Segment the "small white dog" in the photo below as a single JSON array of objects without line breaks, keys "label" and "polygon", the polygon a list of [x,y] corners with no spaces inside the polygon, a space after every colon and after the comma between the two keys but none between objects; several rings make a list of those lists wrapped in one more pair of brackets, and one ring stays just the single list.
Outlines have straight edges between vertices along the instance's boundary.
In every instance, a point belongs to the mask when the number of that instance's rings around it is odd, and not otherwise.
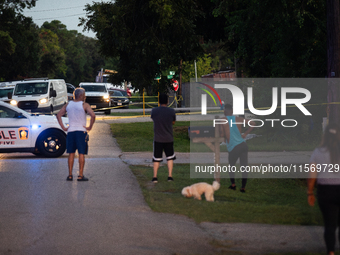
[{"label": "small white dog", "polygon": [[220,186],[219,182],[215,181],[214,181],[212,185],[209,184],[204,182],[197,183],[190,186],[184,187],[181,192],[183,196],[188,197],[192,197],[192,196],[196,199],[200,200],[202,199],[201,196],[204,192],[205,194],[206,201],[214,201],[214,191],[218,190],[220,187]]}]

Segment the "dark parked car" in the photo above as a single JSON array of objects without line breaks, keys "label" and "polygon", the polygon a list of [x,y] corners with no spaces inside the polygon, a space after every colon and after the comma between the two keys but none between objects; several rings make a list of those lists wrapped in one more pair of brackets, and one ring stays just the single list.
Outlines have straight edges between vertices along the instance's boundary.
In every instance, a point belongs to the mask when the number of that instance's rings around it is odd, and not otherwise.
[{"label": "dark parked car", "polygon": [[110,95],[111,103],[113,106],[123,107],[125,108],[129,108],[129,99],[127,95],[126,91],[118,89],[110,89],[109,91]]}]

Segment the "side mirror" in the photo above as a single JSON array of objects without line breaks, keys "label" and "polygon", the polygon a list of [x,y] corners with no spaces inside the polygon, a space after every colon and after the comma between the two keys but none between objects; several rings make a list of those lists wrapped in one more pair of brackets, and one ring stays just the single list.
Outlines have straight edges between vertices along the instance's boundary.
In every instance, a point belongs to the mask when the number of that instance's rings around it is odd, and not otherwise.
[{"label": "side mirror", "polygon": [[57,95],[56,90],[52,90],[51,92],[50,90],[50,97],[56,97]]},{"label": "side mirror", "polygon": [[7,97],[8,95],[8,99],[12,99],[12,93],[10,92],[8,92]]}]

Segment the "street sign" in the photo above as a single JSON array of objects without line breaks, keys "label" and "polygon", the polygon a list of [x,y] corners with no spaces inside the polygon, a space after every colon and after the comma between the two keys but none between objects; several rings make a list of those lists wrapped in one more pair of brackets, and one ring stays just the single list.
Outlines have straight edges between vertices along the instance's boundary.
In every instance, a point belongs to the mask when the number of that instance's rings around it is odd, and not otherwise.
[{"label": "street sign", "polygon": [[169,71],[170,76],[171,75],[175,75],[175,71]]},{"label": "street sign", "polygon": [[167,79],[172,79],[173,77],[173,75],[167,75]]}]

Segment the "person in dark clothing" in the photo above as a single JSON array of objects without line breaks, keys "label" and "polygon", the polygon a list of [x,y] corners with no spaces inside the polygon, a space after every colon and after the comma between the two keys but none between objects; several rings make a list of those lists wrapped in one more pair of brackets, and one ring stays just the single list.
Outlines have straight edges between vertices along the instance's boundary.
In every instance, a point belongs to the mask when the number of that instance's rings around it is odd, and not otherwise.
[{"label": "person in dark clothing", "polygon": [[168,181],[173,181],[172,175],[173,165],[173,161],[177,158],[174,152],[173,139],[173,126],[176,120],[175,110],[171,108],[167,107],[168,101],[168,96],[165,94],[160,94],[159,99],[160,107],[153,108],[151,112],[151,117],[154,123],[154,135],[153,158],[153,177],[152,182],[158,183],[157,174],[160,164],[163,160],[163,150],[167,158],[168,174]]},{"label": "person in dark clothing", "polygon": [[[328,255],[335,255],[336,230],[340,223],[339,221],[340,217],[340,177],[339,173],[340,159],[340,127],[336,124],[332,123],[327,126],[324,133],[321,146],[315,149],[311,155],[310,164],[307,196],[309,205],[313,207],[315,203],[314,188],[315,184],[317,184],[317,191],[318,203],[323,216],[324,224],[324,237]],[[340,240],[340,234],[339,236],[339,242]]]},{"label": "person in dark clothing", "polygon": [[[225,116],[228,121],[228,123],[223,126],[224,135],[226,139],[226,143],[228,151],[228,161],[231,166],[235,166],[238,159],[240,159],[240,166],[248,166],[248,147],[244,139],[253,129],[253,124],[250,120],[250,126],[245,133],[241,135],[242,124],[243,122],[245,126],[248,122],[244,118],[233,116],[233,109],[230,104],[226,104],[224,111]],[[229,186],[229,189],[236,190],[235,179],[235,173],[229,171],[230,180],[231,182],[231,186]],[[245,188],[247,181],[247,174],[245,171],[242,175],[242,186],[240,191],[244,193],[245,192]]]}]

